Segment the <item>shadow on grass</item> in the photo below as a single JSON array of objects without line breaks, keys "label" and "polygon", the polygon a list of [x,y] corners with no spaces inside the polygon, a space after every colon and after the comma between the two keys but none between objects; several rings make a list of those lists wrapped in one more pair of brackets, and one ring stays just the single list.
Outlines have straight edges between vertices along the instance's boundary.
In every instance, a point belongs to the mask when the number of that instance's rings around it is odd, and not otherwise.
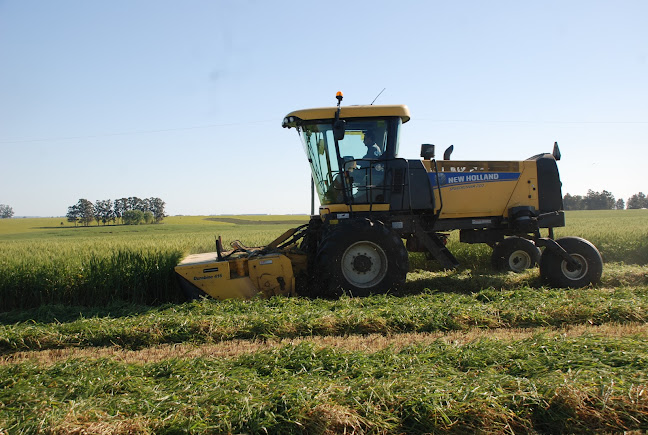
[{"label": "shadow on grass", "polygon": [[296,225],[300,225],[304,224],[308,222],[307,218],[302,219],[282,220],[254,220],[248,219],[226,218],[220,218],[210,217],[203,220],[217,222],[230,223],[240,225],[282,225],[287,224]]},{"label": "shadow on grass", "polygon": [[[540,289],[548,286],[540,277],[537,266],[522,273],[504,272],[497,272],[488,267],[478,267],[471,268],[463,267],[450,271],[432,271],[416,270],[409,273],[407,282],[399,291],[392,293],[396,296],[403,296],[434,292],[465,294],[477,293],[485,289],[512,290],[522,288]],[[605,287],[610,288],[644,286],[648,285],[648,269],[634,264],[610,263],[605,263],[601,282],[594,287]]]},{"label": "shadow on grass", "polygon": [[32,322],[44,324],[53,323],[59,324],[73,322],[80,319],[95,318],[120,318],[134,316],[146,313],[152,310],[160,310],[166,306],[159,306],[136,304],[121,301],[117,301],[104,306],[68,306],[59,304],[53,305],[43,305],[39,307],[25,310],[16,310],[8,312],[0,313],[0,324],[7,325],[24,322]]},{"label": "shadow on grass", "polygon": [[[71,229],[84,228],[88,228],[91,226],[72,226],[65,225],[61,226],[48,226],[34,227],[30,227],[30,229],[35,230],[54,230]],[[95,227],[94,225],[91,227]]]},{"label": "shadow on grass", "polygon": [[460,268],[452,271],[439,271],[435,272],[417,271],[409,273],[407,283],[399,290],[393,293],[396,296],[403,296],[433,292],[468,294],[476,293],[484,289],[492,288],[505,290],[523,287],[530,288],[541,288],[543,284],[536,267],[520,274],[509,272],[503,273],[484,268],[471,269],[467,268]]}]

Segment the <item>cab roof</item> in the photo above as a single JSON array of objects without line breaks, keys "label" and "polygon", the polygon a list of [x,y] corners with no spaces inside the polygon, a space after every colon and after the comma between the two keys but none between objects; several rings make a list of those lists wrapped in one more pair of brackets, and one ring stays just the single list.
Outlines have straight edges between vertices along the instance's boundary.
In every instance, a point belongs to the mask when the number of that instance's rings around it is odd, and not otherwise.
[{"label": "cab roof", "polygon": [[[403,123],[410,121],[410,113],[407,105],[361,105],[357,106],[341,106],[340,118],[344,119],[353,118],[392,117],[400,117]],[[295,127],[299,120],[307,121],[316,120],[334,119],[337,111],[337,107],[329,107],[305,109],[297,110],[290,113],[284,118],[282,125],[285,127]]]}]

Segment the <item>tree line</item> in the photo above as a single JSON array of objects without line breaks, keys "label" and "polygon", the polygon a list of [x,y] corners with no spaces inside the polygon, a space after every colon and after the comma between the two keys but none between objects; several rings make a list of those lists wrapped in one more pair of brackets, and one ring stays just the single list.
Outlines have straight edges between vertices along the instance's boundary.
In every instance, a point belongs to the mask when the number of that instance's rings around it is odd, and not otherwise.
[{"label": "tree line", "polygon": [[570,195],[568,192],[563,198],[563,208],[566,210],[602,210],[615,209],[619,210],[626,209],[635,209],[648,208],[648,199],[643,192],[639,192],[628,198],[627,205],[622,198],[616,199],[613,194],[605,190],[598,192],[589,189],[586,196],[576,195]]},{"label": "tree line", "polygon": [[[132,224],[149,223],[160,223],[165,216],[165,202],[158,198],[141,199],[137,197],[131,197],[112,200],[97,200],[94,204],[86,199],[80,199],[75,205],[68,207],[67,221],[87,226],[94,221],[105,224],[110,223]],[[566,194],[563,198],[563,209],[568,210],[576,210],[637,209],[648,208],[648,199],[643,192],[639,192],[628,198],[627,203],[621,198],[615,199],[613,194],[605,190],[598,192],[589,189],[586,196]],[[14,214],[13,208],[4,204],[0,204],[0,218],[11,218]]]},{"label": "tree line", "polygon": [[137,197],[130,197],[111,200],[97,200],[94,204],[90,201],[86,199],[81,199],[74,205],[68,207],[67,218],[68,222],[74,222],[75,226],[79,225],[88,226],[95,220],[97,225],[110,223],[114,224],[135,225],[143,223],[149,224],[161,222],[165,216],[165,202],[159,198],[153,198],[141,199]]}]

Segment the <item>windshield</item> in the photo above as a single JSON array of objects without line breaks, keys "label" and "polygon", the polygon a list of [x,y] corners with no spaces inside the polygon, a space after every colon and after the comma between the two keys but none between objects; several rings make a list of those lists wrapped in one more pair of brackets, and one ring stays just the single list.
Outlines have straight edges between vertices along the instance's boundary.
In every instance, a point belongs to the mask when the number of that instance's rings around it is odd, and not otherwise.
[{"label": "windshield", "polygon": [[334,140],[331,120],[317,121],[300,125],[298,129],[305,151],[311,165],[312,172],[321,205],[340,203],[359,202],[367,202],[367,198],[359,198],[358,192],[369,187],[381,186],[384,175],[384,169],[381,173],[379,160],[394,159],[398,150],[398,133],[401,119],[397,117],[383,118],[355,119],[346,120],[345,137],[338,142],[338,150]]}]

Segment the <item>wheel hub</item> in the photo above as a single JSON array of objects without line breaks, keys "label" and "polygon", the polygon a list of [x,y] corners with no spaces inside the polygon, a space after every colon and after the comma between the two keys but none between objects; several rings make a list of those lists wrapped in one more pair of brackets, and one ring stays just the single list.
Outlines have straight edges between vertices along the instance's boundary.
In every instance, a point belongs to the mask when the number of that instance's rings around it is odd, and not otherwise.
[{"label": "wheel hub", "polygon": [[532,267],[533,265],[533,261],[530,255],[526,251],[522,250],[514,251],[509,258],[509,266],[511,271],[517,272],[521,272]]},{"label": "wheel hub", "polygon": [[366,273],[371,270],[372,264],[371,258],[365,253],[361,253],[354,257],[352,261],[352,266],[355,271],[362,274]]},{"label": "wheel hub", "polygon": [[588,264],[585,258],[578,254],[571,254],[571,256],[574,260],[578,262],[578,266],[575,267],[569,264],[565,261],[562,262],[561,267],[562,272],[565,277],[571,280],[577,280],[583,277],[588,271]]},{"label": "wheel hub", "polygon": [[341,269],[344,276],[348,283],[359,288],[370,288],[379,284],[387,274],[388,262],[387,256],[382,248],[377,244],[371,241],[363,240],[354,243],[346,249],[341,258]]}]

